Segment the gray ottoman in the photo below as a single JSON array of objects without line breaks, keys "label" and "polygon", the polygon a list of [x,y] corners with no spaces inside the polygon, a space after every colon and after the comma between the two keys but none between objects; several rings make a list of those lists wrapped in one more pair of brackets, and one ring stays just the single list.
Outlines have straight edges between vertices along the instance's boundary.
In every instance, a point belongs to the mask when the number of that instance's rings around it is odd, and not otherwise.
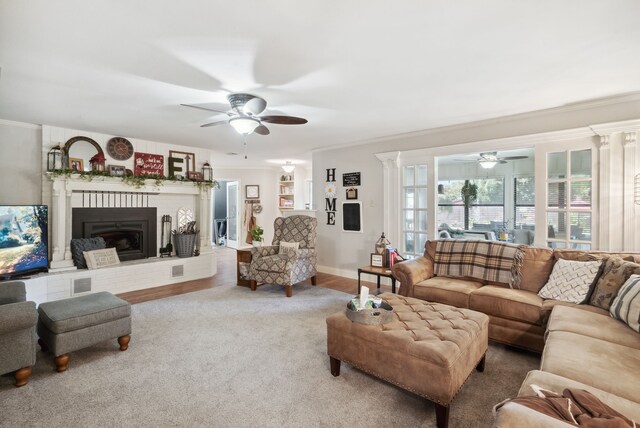
[{"label": "gray ottoman", "polygon": [[55,357],[56,370],[61,373],[67,369],[69,358],[68,353],[117,337],[121,351],[126,351],[130,340],[131,326],[131,309],[129,303],[107,292],[101,292],[93,294],[40,304],[38,308],[39,317],[37,329],[40,345],[43,351],[51,350]]}]

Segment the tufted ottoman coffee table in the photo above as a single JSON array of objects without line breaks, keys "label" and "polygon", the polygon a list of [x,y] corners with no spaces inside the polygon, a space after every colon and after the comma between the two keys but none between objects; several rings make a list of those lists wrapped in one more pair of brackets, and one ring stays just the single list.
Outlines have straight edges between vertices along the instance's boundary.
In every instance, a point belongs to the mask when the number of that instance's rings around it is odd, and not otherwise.
[{"label": "tufted ottoman coffee table", "polygon": [[390,303],[394,311],[394,320],[389,323],[375,326],[355,323],[349,320],[344,312],[335,313],[327,318],[327,345],[330,358],[331,374],[339,377],[341,361],[430,400],[435,403],[437,427],[447,427],[450,403],[473,370],[483,371],[488,342],[488,316],[478,312],[401,296],[390,293],[384,293],[378,296]]}]

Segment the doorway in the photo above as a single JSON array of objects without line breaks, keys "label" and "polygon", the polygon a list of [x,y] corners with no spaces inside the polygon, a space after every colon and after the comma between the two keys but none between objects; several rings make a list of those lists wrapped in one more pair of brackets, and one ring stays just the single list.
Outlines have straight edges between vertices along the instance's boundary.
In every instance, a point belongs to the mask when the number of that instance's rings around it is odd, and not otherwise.
[{"label": "doorway", "polygon": [[214,189],[212,198],[213,208],[213,244],[219,246],[227,246],[233,248],[238,248],[239,225],[241,224],[238,218],[239,212],[238,208],[239,204],[239,182],[234,180],[218,180],[219,188]]}]

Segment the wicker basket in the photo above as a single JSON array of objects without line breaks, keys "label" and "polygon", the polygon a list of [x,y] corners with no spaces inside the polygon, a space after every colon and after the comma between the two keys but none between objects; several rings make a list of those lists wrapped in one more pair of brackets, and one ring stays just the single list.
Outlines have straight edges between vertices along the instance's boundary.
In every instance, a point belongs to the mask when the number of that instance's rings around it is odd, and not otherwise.
[{"label": "wicker basket", "polygon": [[347,305],[346,314],[351,321],[362,324],[373,325],[378,325],[387,323],[393,320],[393,310],[392,306],[385,302],[382,303],[380,308],[364,309],[357,311],[353,309],[350,301]]},{"label": "wicker basket", "polygon": [[189,257],[193,257],[195,247],[197,234],[173,234],[174,244],[177,256],[182,258]]}]

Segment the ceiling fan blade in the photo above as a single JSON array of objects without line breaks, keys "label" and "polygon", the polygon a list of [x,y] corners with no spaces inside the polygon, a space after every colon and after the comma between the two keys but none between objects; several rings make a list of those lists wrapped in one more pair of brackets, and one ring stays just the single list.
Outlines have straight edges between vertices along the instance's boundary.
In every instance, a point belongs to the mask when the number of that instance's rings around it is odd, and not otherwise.
[{"label": "ceiling fan blade", "polygon": [[231,113],[228,112],[205,107],[195,105],[183,104],[179,104],[182,106],[198,109],[208,111],[225,114],[229,116],[231,116]]},{"label": "ceiling fan blade", "polygon": [[255,97],[246,102],[243,108],[243,112],[247,114],[256,115],[260,114],[261,112],[265,110],[267,103],[264,99],[259,97]]},{"label": "ceiling fan blade", "polygon": [[507,162],[507,161],[502,159],[498,159],[496,162],[500,164],[506,164]]},{"label": "ceiling fan blade", "polygon": [[264,125],[262,125],[262,124],[255,128],[254,132],[261,135],[269,135],[270,133],[269,129]]},{"label": "ceiling fan blade", "polygon": [[527,156],[510,156],[506,157],[501,157],[498,159],[505,160],[515,160],[526,159],[529,157]]},{"label": "ceiling fan blade", "polygon": [[292,125],[306,124],[308,122],[306,119],[297,117],[289,116],[272,115],[270,116],[263,116],[258,118],[263,122],[272,123],[277,124]]},{"label": "ceiling fan blade", "polygon": [[226,124],[230,123],[229,122],[225,120],[221,121],[218,121],[205,124],[204,124],[199,127],[209,127],[221,125]]}]

